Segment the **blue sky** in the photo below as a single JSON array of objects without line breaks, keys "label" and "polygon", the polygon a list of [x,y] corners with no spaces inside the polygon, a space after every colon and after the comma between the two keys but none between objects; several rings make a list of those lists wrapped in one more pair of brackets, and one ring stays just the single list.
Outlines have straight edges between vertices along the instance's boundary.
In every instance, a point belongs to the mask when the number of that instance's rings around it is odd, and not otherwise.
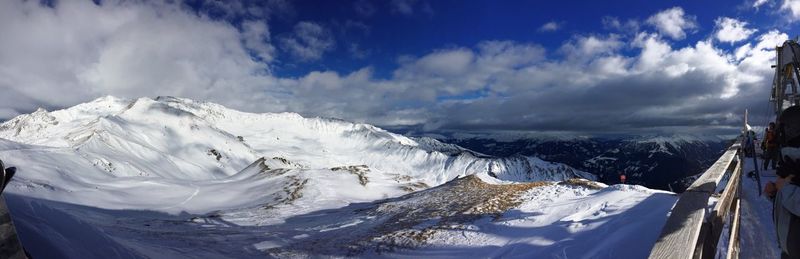
[{"label": "blue sky", "polygon": [[7,90],[0,98],[0,118],[9,118],[43,107],[56,110],[107,95],[133,98],[172,95],[214,102],[250,112],[296,112],[306,116],[325,116],[395,128],[411,128],[423,131],[524,131],[570,133],[694,133],[727,134],[737,131],[744,109],[750,109],[756,123],[768,121],[767,96],[771,82],[774,47],[797,34],[800,0],[686,1],[589,1],[567,4],[536,1],[431,1],[427,0],[353,1],[225,1],[203,0],[169,1],[115,1],[2,1],[0,9],[0,87]]}]

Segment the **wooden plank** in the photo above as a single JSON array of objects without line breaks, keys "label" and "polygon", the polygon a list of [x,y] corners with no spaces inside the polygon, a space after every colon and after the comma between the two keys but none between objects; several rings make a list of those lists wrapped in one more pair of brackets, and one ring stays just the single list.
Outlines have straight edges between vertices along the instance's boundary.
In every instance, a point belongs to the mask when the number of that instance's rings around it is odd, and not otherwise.
[{"label": "wooden plank", "polygon": [[728,250],[727,259],[738,259],[739,255],[739,235],[740,213],[740,201],[741,200],[737,199],[735,205],[735,211],[733,221],[731,228],[731,233],[729,242],[728,246]]},{"label": "wooden plank", "polygon": [[707,192],[713,192],[729,167],[736,157],[741,144],[737,142],[727,149],[728,150],[687,189],[686,192],[694,191]]},{"label": "wooden plank", "polygon": [[732,173],[724,190],[714,209],[716,217],[724,218],[731,209],[731,205],[733,204],[733,201],[736,197],[739,189],[742,169],[740,161],[736,161],[736,166]]},{"label": "wooden plank", "polygon": [[695,250],[695,247],[698,242],[699,235],[705,216],[705,211],[710,193],[702,192],[684,192],[680,197],[665,225],[654,247],[651,251],[649,258],[691,258]]},{"label": "wooden plank", "polygon": [[741,160],[737,159],[734,163],[734,170],[732,170],[730,178],[709,219],[710,230],[705,238],[706,241],[703,247],[703,258],[714,258],[717,250],[718,241],[720,237],[726,221],[725,219],[732,210],[733,201],[735,200],[740,186],[741,164]]}]

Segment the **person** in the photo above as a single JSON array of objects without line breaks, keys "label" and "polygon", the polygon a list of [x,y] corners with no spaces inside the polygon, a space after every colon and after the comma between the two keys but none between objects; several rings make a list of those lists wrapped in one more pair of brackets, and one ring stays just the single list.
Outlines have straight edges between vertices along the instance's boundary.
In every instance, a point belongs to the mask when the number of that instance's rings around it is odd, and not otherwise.
[{"label": "person", "polygon": [[783,164],[779,167],[776,173],[779,177],[776,182],[769,182],[765,188],[765,194],[773,200],[773,220],[775,224],[776,232],[783,259],[796,259],[800,258],[800,163],[787,157],[786,157]]},{"label": "person", "polygon": [[775,122],[770,122],[768,127],[766,130],[763,142],[762,143],[762,150],[765,150],[764,157],[764,162],[763,164],[764,170],[767,170],[771,160],[772,162],[772,169],[775,170],[777,166],[778,158],[778,147],[777,138],[775,130]]},{"label": "person", "polygon": [[626,180],[626,175],[624,174],[620,174],[620,182],[623,184],[625,184]]}]

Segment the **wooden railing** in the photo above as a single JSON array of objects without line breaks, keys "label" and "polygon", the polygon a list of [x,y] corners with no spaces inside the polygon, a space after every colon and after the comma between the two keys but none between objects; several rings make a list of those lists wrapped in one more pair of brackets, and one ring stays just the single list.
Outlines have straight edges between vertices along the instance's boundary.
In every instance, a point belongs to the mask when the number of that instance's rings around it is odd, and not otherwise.
[{"label": "wooden railing", "polygon": [[[649,258],[715,258],[721,234],[727,222],[729,242],[720,245],[727,246],[725,258],[738,258],[739,248],[739,219],[740,213],[739,202],[743,161],[740,142],[737,142],[727,149],[725,153],[688,188],[685,192],[681,194],[670,215],[655,245],[651,251]],[[707,213],[709,206],[709,197],[720,195],[719,199],[711,212]],[[717,193],[718,186],[726,175],[730,176],[721,194]]]}]

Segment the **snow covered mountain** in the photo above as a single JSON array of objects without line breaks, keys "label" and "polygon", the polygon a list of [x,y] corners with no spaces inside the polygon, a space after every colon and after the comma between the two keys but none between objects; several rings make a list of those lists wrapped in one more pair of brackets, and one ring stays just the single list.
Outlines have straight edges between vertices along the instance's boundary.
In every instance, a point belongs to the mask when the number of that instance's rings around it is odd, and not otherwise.
[{"label": "snow covered mountain", "polygon": [[[31,114],[20,116],[0,125],[0,137],[20,143],[73,149],[80,155],[108,173],[117,176],[151,176],[199,180],[224,178],[235,174],[261,157],[284,164],[272,164],[274,169],[290,165],[300,168],[328,168],[353,165],[365,165],[374,171],[417,178],[428,185],[438,185],[457,176],[486,172],[491,166],[499,178],[505,180],[555,180],[576,177],[591,178],[591,175],[560,165],[533,158],[493,159],[475,156],[473,152],[443,144],[431,139],[419,142],[366,124],[357,124],[327,118],[304,118],[294,113],[266,114],[254,114],[239,112],[214,104],[170,97],[160,97],[154,100],[145,98],[132,101],[106,97],[91,102],[51,113],[41,109]],[[535,173],[527,168],[538,169]]]},{"label": "snow covered mountain", "polygon": [[438,135],[439,140],[490,155],[501,156],[534,156],[550,161],[558,162],[596,175],[600,181],[607,183],[619,183],[618,175],[624,173],[627,177],[627,182],[646,186],[652,188],[681,192],[688,186],[683,179],[701,173],[715,161],[730,143],[727,139],[714,136],[673,135],[669,136],[626,136],[601,138],[584,136],[547,136],[524,134],[461,134]]},{"label": "snow covered mountain", "polygon": [[[584,233],[587,245],[597,242],[588,235],[599,223],[629,216],[643,206],[654,215],[646,224],[622,228],[605,226],[606,231],[643,232],[644,247],[624,252],[608,252],[626,244],[613,240],[601,249],[574,250],[591,255],[641,255],[648,250],[675,199],[671,194],[639,188],[610,187],[568,179],[577,178],[595,179],[593,175],[565,165],[527,156],[496,158],[431,139],[411,139],[373,126],[323,118],[307,118],[291,113],[247,114],[215,104],[170,97],[130,100],[107,97],[52,113],[41,109],[0,124],[0,159],[20,170],[4,193],[24,246],[37,258],[73,258],[144,257],[163,258],[194,257],[201,258],[286,257],[322,255],[343,256],[413,254],[426,257],[435,256],[439,247],[480,245],[470,239],[450,242],[448,237],[459,231],[472,232],[488,244],[517,243],[521,245],[542,242],[535,232],[525,238],[489,238],[497,234],[508,234],[500,226],[538,226],[553,232],[543,233],[553,246],[539,250],[543,256],[559,252],[560,240],[572,239],[559,233],[564,218],[571,218],[573,233]],[[596,207],[590,204],[617,201],[616,205]],[[544,210],[563,217],[536,216]],[[544,200],[530,196],[536,193],[549,193]],[[539,206],[552,203],[561,210]],[[479,250],[486,256],[498,250]],[[565,204],[587,204],[574,209]]]}]

